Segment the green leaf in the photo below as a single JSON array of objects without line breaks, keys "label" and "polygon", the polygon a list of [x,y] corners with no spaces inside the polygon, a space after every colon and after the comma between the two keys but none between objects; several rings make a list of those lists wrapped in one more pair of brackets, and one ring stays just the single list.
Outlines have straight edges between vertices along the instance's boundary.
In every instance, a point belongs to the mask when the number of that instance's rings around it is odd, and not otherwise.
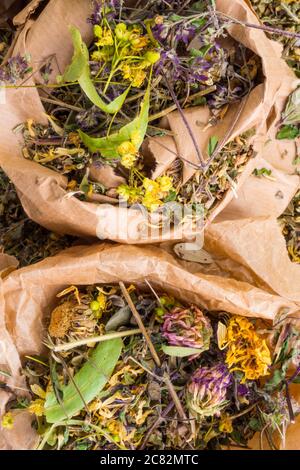
[{"label": "green leaf", "polygon": [[90,189],[90,184],[87,175],[84,175],[80,184],[80,185],[79,189],[86,195],[88,194]]},{"label": "green leaf", "polygon": [[163,344],[162,349],[164,353],[170,356],[181,357],[185,357],[193,355],[198,354],[203,351],[201,350],[203,349],[192,348],[186,347],[168,346],[164,345]]},{"label": "green leaf", "polygon": [[218,144],[218,138],[216,136],[212,136],[209,141],[208,148],[207,153],[208,151],[209,158],[212,155]]},{"label": "green leaf", "polygon": [[285,110],[282,115],[282,119],[284,124],[287,125],[291,125],[300,124],[300,87],[298,87],[289,97]]},{"label": "green leaf", "polygon": [[254,169],[253,174],[258,177],[263,176],[271,176],[272,172],[273,171],[269,169],[262,167],[264,168],[258,169]]},{"label": "green leaf", "polygon": [[78,81],[83,91],[93,104],[100,108],[103,111],[109,114],[116,114],[122,107],[129,91],[130,87],[113,101],[107,104],[102,100],[97,91],[91,78],[89,63],[89,52],[85,43],[83,42],[81,34],[79,30],[71,25],[70,30],[72,37],[74,48],[74,54],[70,65],[63,76],[58,78],[60,83],[61,83]]},{"label": "green leaf", "polygon": [[63,393],[63,407],[59,404],[55,396],[54,392],[48,392],[46,396],[45,409],[46,418],[48,423],[54,423],[70,419],[84,407],[83,399],[87,404],[93,400],[104,387],[109,379],[116,365],[122,350],[123,343],[120,337],[100,343],[93,351],[88,360],[74,377],[75,386],[71,381],[68,385],[60,387]]},{"label": "green leaf", "polygon": [[277,134],[276,137],[278,140],[289,139],[287,140],[292,140],[296,138],[300,135],[300,131],[296,126],[290,125],[284,125]]},{"label": "green leaf", "polygon": [[140,114],[131,122],[123,127],[117,132],[106,137],[97,138],[93,138],[81,131],[78,132],[84,144],[93,152],[100,151],[103,158],[119,158],[118,150],[119,145],[126,141],[131,141],[133,135],[135,134],[135,145],[137,149],[142,145],[147,130],[149,113],[150,93],[150,87],[148,87],[141,105]]}]

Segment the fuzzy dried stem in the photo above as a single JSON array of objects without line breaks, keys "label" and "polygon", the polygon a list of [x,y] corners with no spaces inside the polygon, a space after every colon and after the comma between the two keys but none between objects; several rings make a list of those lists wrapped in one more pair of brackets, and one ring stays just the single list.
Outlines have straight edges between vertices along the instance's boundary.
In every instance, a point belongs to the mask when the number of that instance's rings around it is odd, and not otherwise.
[{"label": "fuzzy dried stem", "polygon": [[99,336],[95,336],[71,342],[53,346],[47,344],[47,347],[55,352],[67,351],[72,349],[92,343],[97,343],[107,341],[112,339],[125,337],[143,333],[142,332],[141,329],[134,329],[132,330],[128,330],[116,332],[111,333]]}]

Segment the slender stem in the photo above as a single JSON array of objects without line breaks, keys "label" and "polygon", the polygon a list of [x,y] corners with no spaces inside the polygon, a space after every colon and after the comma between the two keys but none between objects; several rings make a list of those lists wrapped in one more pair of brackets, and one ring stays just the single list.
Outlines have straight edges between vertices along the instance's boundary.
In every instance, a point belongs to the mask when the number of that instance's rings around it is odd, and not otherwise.
[{"label": "slender stem", "polygon": [[[160,118],[164,116],[177,109],[177,105],[175,104],[170,106],[159,112],[149,116],[149,118],[148,122],[151,122]],[[216,90],[216,86],[212,86],[189,96],[189,97],[186,102],[190,102],[199,97],[201,97],[213,92]],[[179,102],[180,103],[184,102],[186,98],[182,98]]]},{"label": "slender stem", "polygon": [[174,407],[174,403],[172,401],[165,409],[161,415],[157,419],[148,431],[141,445],[140,450],[144,450],[145,447],[150,437],[155,429],[157,428],[170,412],[173,408]]},{"label": "slender stem", "polygon": [[100,336],[95,336],[67,343],[54,346],[46,345],[55,352],[67,351],[78,347],[92,343],[97,343],[107,341],[113,339],[140,334],[143,332],[139,329],[134,329],[132,330],[128,330],[111,333]]},{"label": "slender stem", "polygon": [[291,401],[289,390],[289,386],[287,382],[285,382],[285,392],[288,409],[290,419],[290,423],[295,423],[295,417]]},{"label": "slender stem", "polygon": [[167,86],[174,102],[182,119],[189,134],[191,138],[197,154],[201,167],[201,168],[205,168],[205,163],[202,154],[195,137],[191,128],[182,109],[174,91],[169,82],[165,74],[163,74]]},{"label": "slender stem", "polygon": [[179,398],[173,385],[168,375],[166,374],[164,374],[164,380],[168,388],[169,392],[171,396],[175,406],[181,419],[186,420],[187,418]]},{"label": "slender stem", "polygon": [[140,330],[143,334],[152,356],[155,362],[158,367],[161,367],[161,362],[151,340],[151,339],[148,333],[138,312],[125,286],[123,282],[119,282],[119,283],[122,293],[126,300],[134,317],[136,320],[140,329]]},{"label": "slender stem", "polygon": [[259,25],[241,21],[231,17],[231,16],[224,14],[226,13],[217,12],[218,15],[226,18],[231,20],[233,23],[241,25],[247,27],[265,31],[274,34],[276,34],[293,38],[297,38],[300,39],[300,33],[291,32],[289,31],[283,30],[279,28],[274,28],[269,26],[263,25]]},{"label": "slender stem", "polygon": [[219,143],[209,159],[206,164],[206,170],[209,168],[210,164],[215,158],[226,144],[230,138],[241,115],[245,107],[245,105],[247,101],[248,96],[243,99],[242,99],[240,103],[236,114],[230,126],[224,136],[221,142]]},{"label": "slender stem", "polygon": [[80,112],[84,109],[76,106],[70,105],[60,100],[59,100],[48,98],[41,97],[41,101],[51,104],[54,104],[64,108],[69,109],[76,112]]},{"label": "slender stem", "polygon": [[295,372],[287,381],[288,384],[292,383],[296,377],[300,374],[300,365],[299,365]]}]

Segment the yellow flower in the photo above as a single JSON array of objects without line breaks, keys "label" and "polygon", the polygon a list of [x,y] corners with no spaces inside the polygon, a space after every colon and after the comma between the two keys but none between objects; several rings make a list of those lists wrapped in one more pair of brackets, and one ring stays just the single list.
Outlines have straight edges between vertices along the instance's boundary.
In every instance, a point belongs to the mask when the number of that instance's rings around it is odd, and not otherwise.
[{"label": "yellow flower", "polygon": [[125,23],[120,23],[116,26],[115,31],[115,33],[118,40],[123,41],[127,41],[129,38],[130,33],[128,32],[127,27]]},{"label": "yellow flower", "polygon": [[97,300],[99,304],[99,309],[103,311],[106,309],[107,304],[107,300],[105,294],[101,293],[99,293],[98,297],[97,295]]},{"label": "yellow flower", "polygon": [[219,425],[219,428],[220,432],[231,433],[233,432],[232,420],[227,416],[225,416],[221,421]]},{"label": "yellow flower", "polygon": [[160,58],[160,53],[156,51],[147,51],[144,57],[146,61],[150,63],[151,64],[155,64]]},{"label": "yellow flower", "polygon": [[135,146],[134,146],[132,142],[128,141],[124,141],[121,145],[120,144],[117,150],[118,152],[121,156],[121,162],[124,167],[128,169],[130,169],[134,164],[136,160],[137,154],[138,153]]},{"label": "yellow flower", "polygon": [[138,50],[142,49],[148,45],[149,43],[149,38],[146,36],[141,36],[137,34],[133,33],[132,33],[130,37],[130,40],[132,48]]},{"label": "yellow flower", "polygon": [[227,330],[226,336],[221,347],[227,347],[226,358],[226,362],[230,371],[239,371],[243,372],[244,376],[241,381],[242,384],[247,380],[257,380],[258,378],[270,374],[268,369],[272,362],[270,352],[265,341],[258,336],[254,329],[254,325],[247,319],[242,317],[237,316],[231,318]]},{"label": "yellow flower", "polygon": [[123,77],[125,80],[129,80],[134,87],[141,87],[146,77],[146,72],[143,71],[141,66],[140,65],[136,67],[132,66],[131,67],[128,63],[124,63],[121,67],[122,73],[123,73]]},{"label": "yellow flower", "polygon": [[122,156],[128,154],[136,154],[137,152],[136,148],[133,144],[133,143],[129,141],[126,141],[124,142],[118,146],[117,150],[120,155]]},{"label": "yellow flower", "polygon": [[163,177],[158,177],[156,181],[157,181],[160,186],[161,191],[164,192],[168,192],[172,189],[173,189],[172,179],[170,177],[166,176],[161,176]]},{"label": "yellow flower", "polygon": [[159,198],[155,195],[146,192],[146,193],[142,200],[142,204],[151,212],[155,211],[156,210],[162,205],[162,201],[158,199]]},{"label": "yellow flower", "polygon": [[140,131],[138,130],[136,130],[132,132],[130,136],[131,137],[131,141],[135,148],[139,148],[141,140],[142,140],[142,135]]},{"label": "yellow flower", "polygon": [[160,190],[160,186],[158,182],[150,179],[148,178],[144,178],[143,183],[143,185],[147,192],[153,194],[158,194]]},{"label": "yellow flower", "polygon": [[111,30],[107,28],[96,25],[95,27],[94,25],[94,33],[96,37],[98,40],[96,43],[97,46],[111,46],[115,43],[114,42]]},{"label": "yellow flower", "polygon": [[37,399],[33,401],[32,401],[28,407],[27,410],[28,408],[29,413],[34,414],[37,416],[43,416],[45,411],[44,407],[45,401],[41,399]]},{"label": "yellow flower", "polygon": [[137,69],[134,73],[132,82],[132,86],[135,87],[140,88],[143,84],[146,77],[146,72],[140,69]]},{"label": "yellow flower", "polygon": [[136,155],[132,154],[126,154],[121,157],[121,164],[127,169],[128,169],[132,168],[136,160]]},{"label": "yellow flower", "polygon": [[125,200],[126,201],[128,201],[130,197],[130,192],[131,188],[128,186],[124,184],[122,184],[117,188],[117,192],[121,198]]},{"label": "yellow flower", "polygon": [[9,430],[13,429],[14,424],[14,420],[13,416],[11,412],[7,412],[7,413],[3,415],[1,423],[1,426],[5,429]]},{"label": "yellow flower", "polygon": [[117,192],[122,199],[129,202],[129,204],[133,204],[139,202],[141,197],[141,193],[139,189],[125,185],[121,185],[117,188]]}]

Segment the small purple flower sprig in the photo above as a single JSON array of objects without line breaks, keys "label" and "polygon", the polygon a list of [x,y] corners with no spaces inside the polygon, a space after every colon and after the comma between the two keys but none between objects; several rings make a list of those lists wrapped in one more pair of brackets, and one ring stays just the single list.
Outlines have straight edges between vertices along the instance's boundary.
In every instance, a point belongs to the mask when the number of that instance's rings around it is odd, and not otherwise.
[{"label": "small purple flower sprig", "polygon": [[29,63],[29,56],[22,56],[19,54],[10,58],[5,65],[0,66],[0,82],[4,82],[6,84],[10,84],[14,85],[20,80],[24,79],[28,73],[30,73],[32,70]]}]

